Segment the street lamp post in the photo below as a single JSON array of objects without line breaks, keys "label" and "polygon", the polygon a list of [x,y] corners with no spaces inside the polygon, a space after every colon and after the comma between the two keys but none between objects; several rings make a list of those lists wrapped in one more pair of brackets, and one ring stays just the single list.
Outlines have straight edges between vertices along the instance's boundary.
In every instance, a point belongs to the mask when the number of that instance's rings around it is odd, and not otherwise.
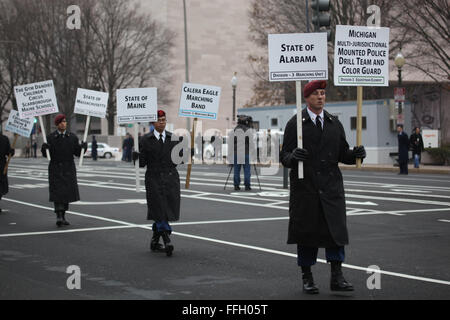
[{"label": "street lamp post", "polygon": [[[402,85],[402,73],[401,75],[402,67],[403,67],[405,63],[405,59],[401,52],[401,48],[400,50],[395,58],[394,62],[398,69],[398,86],[401,87]],[[400,100],[398,106],[398,114],[400,119],[401,119],[402,109],[402,103]]]},{"label": "street lamp post", "polygon": [[237,76],[237,72],[234,72],[234,74],[231,80],[231,83],[233,91],[233,109],[232,120],[234,126],[236,119],[236,89],[238,80],[236,74]]}]

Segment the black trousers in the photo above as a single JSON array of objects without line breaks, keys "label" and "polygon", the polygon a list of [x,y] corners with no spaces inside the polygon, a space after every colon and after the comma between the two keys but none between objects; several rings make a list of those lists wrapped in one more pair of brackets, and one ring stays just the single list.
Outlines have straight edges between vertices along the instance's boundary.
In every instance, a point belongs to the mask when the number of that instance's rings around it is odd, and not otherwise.
[{"label": "black trousers", "polygon": [[54,212],[57,213],[55,212],[67,211],[69,207],[69,204],[67,203],[62,203],[54,202],[54,209],[55,207]]},{"label": "black trousers", "polygon": [[400,172],[400,174],[408,174],[408,162],[399,162]]}]

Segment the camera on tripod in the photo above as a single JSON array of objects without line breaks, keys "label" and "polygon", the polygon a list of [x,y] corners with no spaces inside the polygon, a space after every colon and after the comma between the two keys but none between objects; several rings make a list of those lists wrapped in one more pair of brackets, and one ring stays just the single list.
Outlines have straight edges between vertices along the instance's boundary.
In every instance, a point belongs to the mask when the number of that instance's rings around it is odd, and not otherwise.
[{"label": "camera on tripod", "polygon": [[243,115],[238,115],[238,117],[237,121],[238,125],[242,125],[248,127],[248,128],[252,128],[253,126],[253,120],[251,116]]}]

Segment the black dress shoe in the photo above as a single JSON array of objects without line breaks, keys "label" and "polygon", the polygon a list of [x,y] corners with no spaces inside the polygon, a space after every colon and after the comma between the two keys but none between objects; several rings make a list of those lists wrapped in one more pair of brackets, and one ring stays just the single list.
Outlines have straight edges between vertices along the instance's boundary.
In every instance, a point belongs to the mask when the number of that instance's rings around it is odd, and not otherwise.
[{"label": "black dress shoe", "polygon": [[235,185],[234,188],[234,190],[238,191],[241,190],[239,186],[237,185]]},{"label": "black dress shoe", "polygon": [[330,286],[331,291],[338,291],[345,292],[354,291],[353,285],[345,280],[345,279],[342,274],[338,274],[336,275],[332,275]]},{"label": "black dress shoe", "polygon": [[161,235],[164,243],[164,249],[166,253],[166,256],[170,257],[171,256],[174,249],[174,247],[171,243],[170,237],[169,236],[171,232],[169,231],[163,231]]},{"label": "black dress shoe", "polygon": [[57,218],[56,225],[59,227],[61,227],[63,224],[62,212],[56,212]]},{"label": "black dress shoe", "polygon": [[245,186],[245,190],[248,191],[252,190],[250,186]]},{"label": "black dress shoe", "polygon": [[319,292],[319,291],[315,284],[313,279],[312,274],[306,275],[304,273],[303,278],[303,292],[307,294],[318,294]]},{"label": "black dress shoe", "polygon": [[62,225],[66,225],[66,226],[71,224],[65,219],[65,212],[63,212],[62,215]]}]

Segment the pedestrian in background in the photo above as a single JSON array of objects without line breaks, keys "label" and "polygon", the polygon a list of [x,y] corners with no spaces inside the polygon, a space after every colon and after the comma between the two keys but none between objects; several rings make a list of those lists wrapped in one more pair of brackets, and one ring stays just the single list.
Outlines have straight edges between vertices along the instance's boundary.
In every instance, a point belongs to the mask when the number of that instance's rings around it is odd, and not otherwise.
[{"label": "pedestrian in background", "polygon": [[410,147],[412,151],[414,163],[414,167],[419,169],[419,165],[421,161],[421,154],[424,150],[424,146],[422,136],[420,132],[420,128],[419,127],[415,127],[413,132],[411,136],[410,137]]},{"label": "pedestrian in background", "polygon": [[400,170],[399,174],[403,174],[407,175],[408,173],[408,166],[409,154],[408,156],[409,150],[410,142],[407,134],[404,132],[402,123],[397,125],[398,139],[398,152],[399,156],[398,161],[400,169]]},{"label": "pedestrian in background", "polygon": [[[348,244],[348,234],[346,222],[346,207],[342,174],[338,166],[339,162],[347,164],[355,164],[357,158],[363,159],[367,156],[363,146],[354,147],[351,151],[346,140],[344,128],[338,119],[324,110],[326,81],[312,81],[305,85],[303,93],[307,106],[298,116],[302,117],[302,132],[303,148],[298,148],[297,123],[297,115],[293,116],[286,125],[284,137],[284,141],[280,155],[280,160],[284,166],[290,168],[290,187],[288,244],[297,244],[298,264],[302,269],[303,291],[307,294],[316,294],[320,292],[314,282],[311,267],[316,264],[318,248],[325,248],[327,262],[331,264],[331,271],[330,290],[335,291],[353,291],[353,286],[344,278],[341,266],[345,258],[344,246]],[[303,161],[304,179],[299,179],[298,162]]]},{"label": "pedestrian in background", "polygon": [[27,142],[25,148],[25,156],[26,158],[30,158],[31,152],[31,147],[30,142]]},{"label": "pedestrian in background", "polygon": [[126,161],[127,162],[131,162],[132,158],[132,154],[134,145],[134,140],[130,134],[131,133],[127,133],[126,136],[125,141],[124,139],[122,147],[123,151],[123,156],[122,160]]},{"label": "pedestrian in background", "polygon": [[36,158],[37,158],[37,143],[35,139],[32,145],[33,151],[33,157]]},{"label": "pedestrian in background", "polygon": [[95,161],[97,161],[98,154],[97,150],[98,146],[95,136],[92,136],[91,151],[92,159]]},{"label": "pedestrian in background", "polygon": [[80,200],[79,192],[77,182],[76,169],[73,156],[79,157],[82,149],[87,150],[87,143],[82,141],[81,146],[76,135],[66,130],[67,128],[66,115],[60,114],[55,117],[54,122],[57,130],[47,136],[47,143],[42,144],[41,151],[43,156],[46,157],[46,150],[49,150],[51,159],[48,168],[49,190],[49,201],[54,203],[54,208],[57,218],[56,225],[59,227],[65,225],[69,225],[69,223],[65,218],[65,213],[69,207],[69,203]]}]

